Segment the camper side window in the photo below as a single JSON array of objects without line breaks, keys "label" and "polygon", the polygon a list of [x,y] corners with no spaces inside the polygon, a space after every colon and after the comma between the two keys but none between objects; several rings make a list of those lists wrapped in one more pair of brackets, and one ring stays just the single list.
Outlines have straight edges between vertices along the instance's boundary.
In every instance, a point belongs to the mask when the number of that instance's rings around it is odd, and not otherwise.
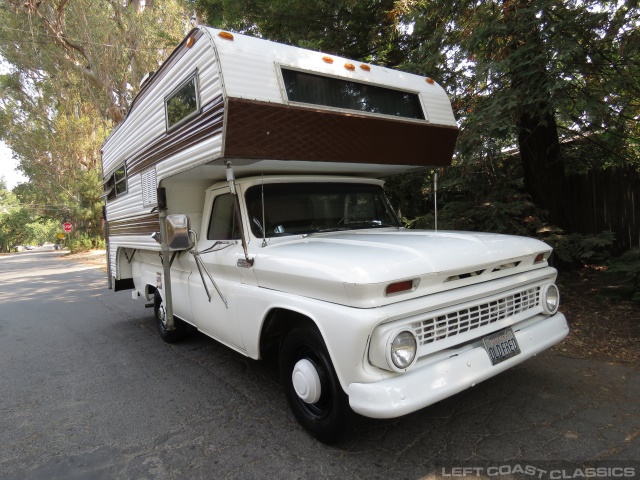
[{"label": "camper side window", "polygon": [[126,168],[123,163],[114,173],[112,173],[105,187],[107,199],[110,200],[126,193],[127,191],[127,185]]},{"label": "camper side window", "polygon": [[195,74],[184,83],[165,99],[165,106],[167,125],[168,130],[195,114],[199,111],[199,100],[197,92],[197,78]]},{"label": "camper side window", "polygon": [[234,197],[230,194],[224,194],[215,198],[209,225],[207,239],[212,240],[229,240],[240,239],[240,233],[237,218]]}]

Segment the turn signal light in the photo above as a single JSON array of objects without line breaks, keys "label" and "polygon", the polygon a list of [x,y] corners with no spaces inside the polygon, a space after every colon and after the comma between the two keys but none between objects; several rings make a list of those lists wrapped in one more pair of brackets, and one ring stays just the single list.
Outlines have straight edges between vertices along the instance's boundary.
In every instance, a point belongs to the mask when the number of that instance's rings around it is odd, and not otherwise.
[{"label": "turn signal light", "polygon": [[386,287],[385,294],[387,296],[404,292],[414,290],[414,280],[407,280],[390,284]]},{"label": "turn signal light", "polygon": [[194,45],[195,41],[194,37],[192,36],[187,40],[186,44],[187,48],[191,48]]}]

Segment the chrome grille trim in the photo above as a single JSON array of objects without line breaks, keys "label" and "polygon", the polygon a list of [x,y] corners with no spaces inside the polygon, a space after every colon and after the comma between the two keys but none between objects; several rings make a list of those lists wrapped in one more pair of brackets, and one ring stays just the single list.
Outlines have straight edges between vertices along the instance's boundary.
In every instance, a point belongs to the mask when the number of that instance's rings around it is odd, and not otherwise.
[{"label": "chrome grille trim", "polygon": [[516,292],[494,300],[481,302],[453,312],[427,318],[411,324],[417,336],[419,345],[425,345],[488,325],[539,306],[541,287],[537,286]]}]

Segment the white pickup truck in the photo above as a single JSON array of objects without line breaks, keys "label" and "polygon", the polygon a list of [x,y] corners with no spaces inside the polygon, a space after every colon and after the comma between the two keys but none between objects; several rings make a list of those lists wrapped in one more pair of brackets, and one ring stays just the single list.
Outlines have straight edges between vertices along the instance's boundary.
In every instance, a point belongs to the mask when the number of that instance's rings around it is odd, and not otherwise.
[{"label": "white pickup truck", "polygon": [[202,27],[191,32],[142,90],[126,120],[105,143],[103,150],[110,282],[116,290],[133,289],[133,297],[152,300],[161,338],[171,343],[194,328],[246,356],[259,360],[268,349],[278,353],[284,393],[296,418],[305,429],[322,442],[336,442],[348,431],[351,411],[373,418],[397,417],[425,407],[481,382],[560,342],[569,333],[565,317],[558,312],[559,292],[555,285],[556,271],[547,264],[552,248],[534,239],[485,233],[405,230],[384,194],[382,176],[450,162],[457,131],[446,95],[432,80],[317,53]]}]

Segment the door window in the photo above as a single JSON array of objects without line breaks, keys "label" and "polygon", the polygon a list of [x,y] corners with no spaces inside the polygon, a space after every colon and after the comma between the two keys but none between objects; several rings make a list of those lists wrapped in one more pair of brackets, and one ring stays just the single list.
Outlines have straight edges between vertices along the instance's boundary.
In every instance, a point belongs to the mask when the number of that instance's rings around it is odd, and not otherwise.
[{"label": "door window", "polygon": [[212,240],[231,240],[240,239],[240,231],[238,223],[238,216],[236,213],[236,203],[234,197],[229,193],[215,197],[209,224],[207,239]]}]

